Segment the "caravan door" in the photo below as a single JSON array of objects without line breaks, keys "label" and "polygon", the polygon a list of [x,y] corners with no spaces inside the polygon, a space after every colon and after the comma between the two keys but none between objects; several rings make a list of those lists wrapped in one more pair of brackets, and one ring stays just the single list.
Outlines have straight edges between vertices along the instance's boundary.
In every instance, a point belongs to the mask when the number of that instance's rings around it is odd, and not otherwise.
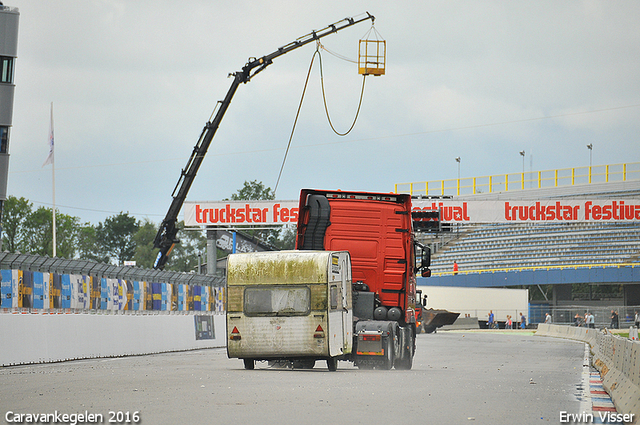
[{"label": "caravan door", "polygon": [[331,255],[329,267],[330,271],[329,276],[331,276],[329,283],[328,305],[329,325],[328,333],[329,347],[329,354],[333,357],[349,353],[351,350],[351,343],[352,313],[350,303],[351,297],[350,270],[348,253],[344,252],[336,252]]},{"label": "caravan door", "polygon": [[343,305],[342,312],[343,338],[344,353],[350,353],[352,349],[353,339],[352,333],[353,331],[353,317],[352,300],[351,277],[350,261],[348,253],[340,257],[341,268],[342,270],[341,276],[342,296],[342,301]]}]

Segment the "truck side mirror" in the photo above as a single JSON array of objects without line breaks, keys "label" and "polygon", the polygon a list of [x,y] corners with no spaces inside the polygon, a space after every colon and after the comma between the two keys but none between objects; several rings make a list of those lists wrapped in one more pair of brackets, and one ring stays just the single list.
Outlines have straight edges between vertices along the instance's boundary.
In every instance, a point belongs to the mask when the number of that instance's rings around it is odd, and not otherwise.
[{"label": "truck side mirror", "polygon": [[421,265],[421,269],[425,269],[429,267],[431,262],[431,251],[429,247],[425,246],[424,246],[422,250]]}]

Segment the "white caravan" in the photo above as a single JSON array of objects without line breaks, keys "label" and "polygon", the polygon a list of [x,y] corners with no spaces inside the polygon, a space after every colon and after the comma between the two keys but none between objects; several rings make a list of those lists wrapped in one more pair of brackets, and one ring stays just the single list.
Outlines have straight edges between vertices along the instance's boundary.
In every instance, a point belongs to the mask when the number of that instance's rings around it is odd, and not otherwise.
[{"label": "white caravan", "polygon": [[303,251],[261,252],[229,255],[227,270],[227,332],[228,336],[227,347],[228,358],[243,358],[245,369],[254,369],[255,361],[268,360],[286,361],[298,367],[313,367],[316,360],[326,360],[329,370],[336,370],[338,359],[345,359],[351,354],[353,343],[353,320],[350,255],[345,251]]}]

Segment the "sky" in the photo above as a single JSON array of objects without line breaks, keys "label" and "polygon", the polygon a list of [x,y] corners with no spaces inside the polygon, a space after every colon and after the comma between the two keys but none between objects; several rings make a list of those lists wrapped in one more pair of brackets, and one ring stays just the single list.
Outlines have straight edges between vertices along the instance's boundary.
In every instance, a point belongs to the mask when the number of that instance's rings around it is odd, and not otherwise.
[{"label": "sky", "polygon": [[[297,199],[301,188],[335,189],[391,192],[395,184],[457,178],[459,162],[461,178],[520,172],[523,166],[522,149],[527,171],[589,166],[588,144],[592,144],[593,165],[640,162],[640,1],[532,1],[330,0],[315,3],[292,0],[249,1],[185,0],[180,2],[160,0],[4,0],[5,5],[19,8],[20,13],[8,195],[29,199],[35,207],[52,205],[52,165],[42,166],[48,154],[50,107],[53,102],[55,145],[55,198],[58,211],[95,224],[121,212],[159,224],[171,204],[171,194],[207,120],[232,83],[227,74],[240,70],[250,57],[262,57],[314,30],[367,11],[375,16],[375,29],[387,46],[386,75],[366,77],[363,101],[355,127],[348,136],[338,136],[329,127],[322,98],[319,63],[316,57],[276,196],[277,200]],[[215,201],[228,198],[248,181],[257,180],[274,189],[316,45],[312,43],[274,59],[273,64],[237,90],[186,200]],[[334,127],[342,132],[349,128],[356,114],[363,79],[355,64],[321,50],[327,105]],[[371,30],[368,20],[321,39],[326,50],[356,61],[359,41]]]}]

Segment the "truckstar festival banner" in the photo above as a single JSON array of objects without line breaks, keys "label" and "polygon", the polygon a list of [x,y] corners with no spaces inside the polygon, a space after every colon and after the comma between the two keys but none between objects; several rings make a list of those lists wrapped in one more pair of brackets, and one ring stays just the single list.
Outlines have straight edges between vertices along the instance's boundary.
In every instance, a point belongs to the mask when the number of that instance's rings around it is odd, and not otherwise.
[{"label": "truckstar festival banner", "polygon": [[[580,199],[513,201],[507,200],[475,201],[465,201],[412,199],[413,211],[440,211],[440,221],[447,223],[459,222],[476,223],[521,223],[546,222],[550,223],[577,222],[640,222],[640,199],[629,198],[613,200],[588,200]],[[185,226],[204,226],[208,227],[242,225],[271,225],[296,224],[298,217],[298,201],[222,201],[220,202],[184,202],[184,218]]]},{"label": "truckstar festival banner", "polygon": [[513,201],[451,201],[447,200],[439,201],[414,199],[412,203],[414,211],[425,211],[440,210],[440,222],[498,223],[571,222],[640,222],[640,199],[586,200],[580,199]]},{"label": "truckstar festival banner", "polygon": [[210,202],[184,202],[184,220],[185,226],[204,226],[211,227],[215,226],[250,225],[270,225],[295,224],[298,219],[298,201],[232,201]]}]

